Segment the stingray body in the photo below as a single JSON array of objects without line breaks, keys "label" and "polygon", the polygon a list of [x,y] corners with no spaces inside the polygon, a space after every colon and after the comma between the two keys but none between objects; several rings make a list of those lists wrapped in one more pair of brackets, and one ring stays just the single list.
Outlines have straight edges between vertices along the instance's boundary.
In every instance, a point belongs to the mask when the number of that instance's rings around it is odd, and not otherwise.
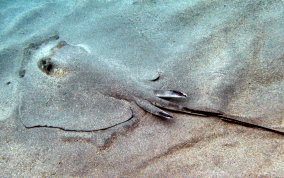
[{"label": "stingray body", "polygon": [[[52,37],[35,43],[34,36],[30,36],[31,43],[24,55],[21,75],[21,105],[19,111],[21,119],[26,127],[41,126],[46,126],[77,130],[93,130],[106,128],[129,120],[133,115],[131,107],[136,104],[146,111],[169,120],[172,116],[162,108],[205,116],[217,116],[226,120],[233,118],[240,121],[276,130],[283,131],[283,110],[284,106],[283,79],[284,73],[283,46],[283,7],[283,2],[263,3],[247,1],[240,2],[198,1],[181,5],[179,1],[159,1],[147,6],[143,3],[129,4],[123,1],[109,3],[107,8],[102,8],[92,3],[75,9],[71,14],[60,20],[58,24],[47,30],[39,30],[39,36],[46,36],[41,32],[52,33],[55,29],[60,35],[61,39]],[[164,72],[159,79],[151,82],[139,79],[139,76],[153,72]],[[32,28],[29,23],[27,29],[38,29],[39,26]],[[83,43],[89,45],[74,45],[73,44]],[[184,93],[190,94],[187,98]],[[81,12],[86,12],[80,17]]]},{"label": "stingray body", "polygon": [[220,111],[208,108],[192,109],[179,102],[187,97],[186,93],[175,90],[161,90],[149,85],[149,81],[156,81],[160,77],[146,81],[140,80],[125,66],[112,59],[108,59],[100,58],[85,45],[71,45],[56,38],[51,37],[27,48],[28,60],[24,66],[24,72],[20,72],[21,78],[21,103],[19,109],[19,115],[23,123],[27,127],[38,127],[42,126],[55,128],[59,128],[65,130],[88,131],[99,130],[109,128],[125,122],[133,118],[132,105],[137,105],[144,110],[152,114],[165,119],[171,119],[174,117],[163,109],[201,116],[211,116],[220,118],[223,120],[252,127],[258,127],[267,130],[278,132],[277,130],[272,129],[248,122],[249,119],[227,115]]},{"label": "stingray body", "polygon": [[29,49],[30,58],[25,70],[25,74],[22,79],[22,90],[20,111],[20,116],[25,126],[29,127],[42,126],[56,127],[71,130],[95,130],[107,128],[128,120],[132,117],[131,106],[129,103],[136,104],[144,110],[162,118],[171,119],[172,115],[160,108],[161,107],[177,110],[185,111],[184,107],[164,99],[171,98],[181,99],[187,96],[185,93],[173,90],[160,90],[152,88],[143,81],[135,79],[127,69],[123,66],[106,59],[101,59],[81,45],[71,45],[57,39],[51,39],[45,40],[34,49]]}]

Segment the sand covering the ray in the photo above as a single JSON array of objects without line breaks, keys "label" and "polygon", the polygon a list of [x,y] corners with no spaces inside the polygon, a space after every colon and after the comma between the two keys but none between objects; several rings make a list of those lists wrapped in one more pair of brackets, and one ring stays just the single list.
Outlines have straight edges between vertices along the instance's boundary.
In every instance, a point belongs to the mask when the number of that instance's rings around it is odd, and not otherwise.
[{"label": "sand covering the ray", "polygon": [[[94,176],[109,177],[130,175],[134,176],[161,177],[187,176],[198,177],[210,176],[223,177],[247,177],[256,176],[281,177],[283,173],[283,136],[263,131],[225,123],[210,117],[205,118],[175,113],[176,118],[175,122],[164,122],[149,115],[137,115],[140,122],[122,132],[116,127],[99,132],[80,132],[111,127],[128,120],[131,116],[130,103],[105,96],[93,89],[94,83],[83,81],[84,75],[76,75],[69,71],[62,70],[59,76],[48,76],[38,68],[38,58],[33,58],[27,51],[35,52],[39,50],[30,45],[57,35],[69,44],[87,47],[87,52],[96,59],[104,59],[124,70],[129,70],[129,74],[141,82],[160,74],[159,81],[147,83],[155,88],[180,90],[188,94],[188,99],[180,103],[192,108],[219,111],[235,116],[243,121],[282,131],[284,127],[284,68],[284,16],[283,1],[230,1],[176,0],[154,1],[150,0],[116,1],[50,1],[46,2],[30,1],[14,1],[0,2],[0,115],[1,124],[0,135],[0,174],[6,177],[17,176]],[[23,127],[22,123],[29,127],[38,126],[58,127],[79,132],[71,132],[55,129],[43,128],[27,129]],[[26,77],[20,78],[18,73],[22,69],[26,70]],[[86,70],[88,65],[79,65],[77,69]],[[30,50],[24,50],[30,46]],[[74,66],[71,60],[70,66]]]}]

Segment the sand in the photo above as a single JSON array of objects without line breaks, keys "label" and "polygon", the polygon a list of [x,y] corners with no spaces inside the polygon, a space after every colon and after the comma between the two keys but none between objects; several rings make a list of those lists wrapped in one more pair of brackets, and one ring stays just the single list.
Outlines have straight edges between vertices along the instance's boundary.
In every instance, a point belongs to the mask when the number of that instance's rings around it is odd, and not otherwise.
[{"label": "sand", "polygon": [[[0,176],[151,176],[222,176],[283,176],[284,88],[284,5],[282,0],[268,1],[235,1],[169,0],[164,1],[142,0],[112,1],[35,1],[0,1],[0,123],[1,131]],[[135,97],[144,100],[152,100],[152,89],[173,89],[187,93],[188,97],[184,100],[172,101],[184,106],[204,111],[219,112],[234,119],[274,130],[278,133],[223,122],[217,117],[204,117],[169,112],[175,116],[174,121],[161,120],[135,105]],[[51,71],[48,67],[48,57],[54,58],[55,62]]]}]

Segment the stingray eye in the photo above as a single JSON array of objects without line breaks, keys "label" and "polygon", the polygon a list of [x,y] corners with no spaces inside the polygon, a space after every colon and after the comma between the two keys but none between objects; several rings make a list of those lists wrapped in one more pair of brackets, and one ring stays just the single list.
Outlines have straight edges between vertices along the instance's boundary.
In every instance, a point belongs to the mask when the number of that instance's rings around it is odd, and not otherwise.
[{"label": "stingray eye", "polygon": [[38,61],[38,66],[40,70],[48,75],[51,75],[53,71],[54,67],[54,65],[51,61],[51,58],[44,58]]},{"label": "stingray eye", "polygon": [[61,41],[57,43],[57,45],[52,48],[51,49],[52,54],[53,56],[56,52],[57,51],[67,45],[68,44],[64,41]]},{"label": "stingray eye", "polygon": [[50,57],[46,58],[43,58],[39,60],[37,64],[39,69],[46,74],[53,77],[59,77],[64,76],[69,73],[69,72],[60,67],[60,65],[54,63]]}]

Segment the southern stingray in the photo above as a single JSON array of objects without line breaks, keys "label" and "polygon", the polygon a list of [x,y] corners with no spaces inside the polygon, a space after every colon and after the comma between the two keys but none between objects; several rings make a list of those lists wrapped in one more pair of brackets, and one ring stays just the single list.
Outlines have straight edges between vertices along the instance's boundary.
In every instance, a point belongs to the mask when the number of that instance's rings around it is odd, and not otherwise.
[{"label": "southern stingray", "polygon": [[103,60],[89,52],[87,48],[83,46],[70,45],[63,41],[58,40],[59,37],[54,36],[36,44],[31,45],[25,50],[28,55],[29,61],[26,65],[26,69],[22,69],[20,73],[22,80],[22,88],[23,94],[21,97],[20,116],[25,126],[29,127],[38,126],[45,126],[63,128],[67,130],[95,130],[107,128],[128,120],[132,117],[130,106],[126,101],[133,102],[145,110],[155,115],[168,119],[173,118],[170,114],[156,106],[172,108],[178,110],[185,110],[180,106],[162,98],[184,98],[188,95],[182,92],[173,90],[157,90],[132,78],[128,70],[123,67],[108,61]]},{"label": "southern stingray", "polygon": [[[19,108],[19,116],[26,127],[44,126],[55,127],[70,130],[95,130],[107,128],[129,120],[133,115],[130,107],[134,104],[153,114],[167,119],[172,118],[170,111],[166,111],[162,108],[175,111],[206,116],[216,116],[229,121],[242,122],[276,130],[283,130],[283,121],[284,96],[283,87],[283,28],[283,20],[278,16],[269,19],[255,15],[265,10],[276,7],[272,4],[245,3],[241,5],[227,2],[228,6],[236,8],[242,15],[235,15],[233,11],[228,11],[222,3],[211,6],[207,4],[197,3],[197,7],[207,6],[203,9],[194,8],[189,4],[183,8],[176,4],[176,11],[172,13],[160,13],[158,5],[146,6],[140,4],[134,6],[143,6],[144,10],[139,11],[138,7],[112,2],[108,7],[117,13],[110,14],[104,8],[99,14],[86,13],[85,16],[96,17],[93,21],[83,22],[74,28],[73,20],[77,18],[76,13],[63,19],[64,26],[55,27],[61,37],[47,38],[26,48],[21,73],[21,104]],[[153,21],[147,21],[149,15]],[[249,11],[253,5],[254,12]],[[115,11],[118,7],[121,11]],[[78,12],[83,11],[79,7]],[[272,31],[271,26],[275,27]]]},{"label": "southern stingray", "polygon": [[[174,118],[170,114],[160,108],[201,116],[215,116],[228,121],[235,122],[251,126],[255,126],[270,130],[269,128],[251,124],[248,122],[242,122],[231,116],[228,116],[220,111],[208,108],[202,109],[192,109],[184,105],[187,103],[179,104],[175,99],[184,99],[188,96],[183,92],[175,90],[165,90],[153,88],[145,81],[140,80],[133,77],[127,68],[111,61],[102,60],[98,56],[91,54],[87,46],[81,45],[72,45],[68,44],[64,41],[60,41],[59,36],[52,36],[52,37],[31,45],[27,48],[25,53],[29,59],[28,63],[24,65],[26,69],[20,70],[20,76],[22,79],[22,87],[21,104],[19,108],[20,117],[23,123],[27,127],[33,127],[44,126],[64,129],[65,130],[78,130],[85,131],[105,129],[127,121],[131,119],[133,115],[130,103],[137,105],[146,111],[161,118],[170,119]],[[154,82],[160,79],[159,75],[154,78],[148,80]]]}]

